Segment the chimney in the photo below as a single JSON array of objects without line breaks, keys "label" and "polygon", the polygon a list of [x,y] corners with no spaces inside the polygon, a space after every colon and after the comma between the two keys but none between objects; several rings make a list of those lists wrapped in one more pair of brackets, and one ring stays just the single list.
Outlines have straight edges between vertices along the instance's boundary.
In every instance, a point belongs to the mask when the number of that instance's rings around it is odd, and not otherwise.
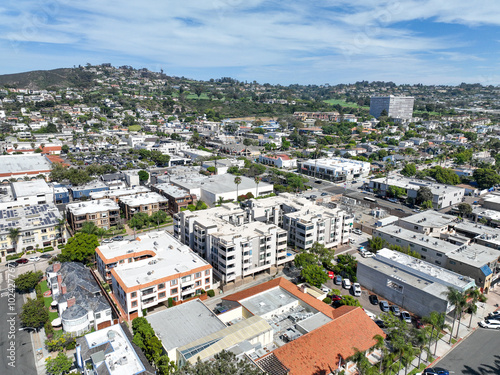
[{"label": "chimney", "polygon": [[67,300],[67,308],[69,308],[74,305],[75,305],[76,301],[76,299],[77,298],[73,297]]},{"label": "chimney", "polygon": [[61,290],[60,288],[61,292],[59,292],[63,295],[67,293],[67,289],[66,284],[62,283],[64,284],[61,284]]},{"label": "chimney", "polygon": [[61,268],[61,263],[57,262],[53,264],[53,272],[59,272],[59,271]]}]

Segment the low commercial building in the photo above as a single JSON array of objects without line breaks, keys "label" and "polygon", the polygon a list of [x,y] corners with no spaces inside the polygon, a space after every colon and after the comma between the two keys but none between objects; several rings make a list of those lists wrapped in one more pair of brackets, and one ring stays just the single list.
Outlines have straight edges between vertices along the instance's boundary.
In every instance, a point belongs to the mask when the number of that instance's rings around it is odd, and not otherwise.
[{"label": "low commercial building", "polygon": [[422,180],[403,177],[396,178],[380,178],[371,180],[369,184],[370,189],[377,189],[382,195],[386,194],[387,190],[391,185],[403,189],[409,198],[416,199],[418,191],[422,186],[430,189],[433,195],[432,200],[433,207],[436,209],[442,209],[462,202],[465,192],[464,188]]},{"label": "low commercial building", "polygon": [[[11,254],[34,250],[49,246],[56,246],[58,239],[64,240],[64,234],[62,228],[62,217],[58,210],[53,203],[48,204],[37,205],[0,210],[0,253],[2,257]],[[14,240],[11,236],[11,229],[18,229],[18,236]]]},{"label": "low commercial building", "polygon": [[79,230],[86,221],[92,222],[99,228],[108,229],[112,226],[117,225],[120,221],[120,209],[117,203],[110,199],[101,199],[103,200],[90,201],[86,201],[78,203],[73,203],[66,205],[66,216],[68,224],[73,231]]},{"label": "low commercial building", "polygon": [[491,284],[499,275],[498,259],[500,255],[498,251],[481,245],[464,243],[456,244],[437,238],[414,232],[408,230],[394,225],[374,229],[372,237],[379,237],[385,240],[388,244],[400,246],[405,249],[409,249],[419,254],[423,260],[469,277],[473,278],[476,284],[482,289],[484,293],[488,293]]},{"label": "low commercial building", "polygon": [[407,310],[420,316],[427,316],[433,311],[449,313],[454,307],[448,303],[446,296],[449,286],[463,292],[476,285],[473,279],[445,269],[428,262],[388,249],[380,249],[375,257],[369,258],[363,258],[358,261],[357,274],[358,281],[361,285]]},{"label": "low commercial building", "polygon": [[10,182],[10,178],[22,179],[26,177],[34,178],[39,175],[42,175],[48,178],[52,170],[52,163],[49,157],[41,154],[35,154],[31,155],[0,155],[0,165],[2,165],[2,169],[0,172],[0,182],[5,183]]},{"label": "low commercial building", "polygon": [[60,184],[53,184],[54,198],[54,203],[57,204],[65,204],[70,202],[70,194],[68,189],[64,186]]},{"label": "low commercial building", "polygon": [[482,224],[467,222],[469,221],[463,221],[455,223],[453,227],[457,234],[465,236],[475,243],[497,250],[500,250],[500,228],[493,228]]},{"label": "low commercial building", "polygon": [[202,162],[202,167],[206,170],[211,167],[217,170],[215,174],[220,175],[228,173],[229,168],[233,167],[244,168],[244,161],[237,159],[219,159],[217,160],[210,160]]},{"label": "low commercial building", "polygon": [[54,202],[54,190],[49,186],[45,180],[41,179],[35,179],[37,180],[13,182],[11,183],[14,200],[16,205],[26,206],[48,204]]},{"label": "low commercial building", "polygon": [[449,233],[452,228],[459,220],[456,216],[449,215],[434,211],[428,210],[409,216],[403,218],[399,218],[398,222],[398,226],[415,232],[438,238]]},{"label": "low commercial building", "polygon": [[350,181],[354,179],[367,177],[371,171],[369,162],[333,157],[334,158],[312,159],[305,161],[298,161],[298,170],[303,174],[315,178],[336,182]]},{"label": "low commercial building", "polygon": [[480,199],[480,203],[482,204],[483,208],[498,211],[500,211],[500,194],[497,193],[499,192],[493,192],[486,195]]},{"label": "low commercial building", "polygon": [[80,263],[72,262],[61,263],[57,262],[49,266],[46,270],[47,284],[51,291],[53,298],[57,303],[57,307],[61,322],[64,331],[75,335],[79,335],[92,329],[97,330],[108,326],[112,324],[113,320],[111,308],[106,299],[102,294],[101,289],[92,275],[90,270]]},{"label": "low commercial building", "polygon": [[196,195],[190,193],[186,190],[172,184],[166,183],[161,183],[152,186],[152,190],[160,194],[165,197],[168,201],[168,212],[172,215],[181,211],[182,208],[187,208],[187,206],[196,202]]},{"label": "low commercial building", "polygon": [[293,169],[297,167],[297,159],[292,159],[289,155],[283,154],[278,154],[274,155],[259,155],[259,162],[266,165],[271,165],[278,168]]},{"label": "low commercial building", "polygon": [[89,369],[93,370],[92,374],[121,375],[131,375],[135,374],[148,375],[156,374],[155,370],[150,364],[140,348],[133,343],[133,338],[125,322],[111,326],[85,335],[76,339],[76,359],[78,368],[88,374]]},{"label": "low commercial building", "polygon": [[135,214],[140,213],[144,213],[150,216],[154,213],[160,211],[166,212],[168,207],[168,200],[163,196],[157,193],[153,192],[149,192],[149,193],[125,196],[119,197],[119,204],[127,220],[131,219]]},{"label": "low commercial building", "polygon": [[99,246],[96,250],[96,259],[98,271],[104,279],[111,282],[114,296],[124,311],[130,319],[141,316],[143,310],[162,304],[166,304],[170,298],[173,302],[185,300],[201,294],[203,290],[212,289],[212,266],[196,254],[187,246],[182,244],[167,232],[155,232],[139,236],[136,240],[110,243]]},{"label": "low commercial building", "polygon": [[96,180],[81,186],[75,186],[70,188],[73,199],[77,200],[83,198],[90,198],[90,193],[109,190],[111,189],[101,181]]}]

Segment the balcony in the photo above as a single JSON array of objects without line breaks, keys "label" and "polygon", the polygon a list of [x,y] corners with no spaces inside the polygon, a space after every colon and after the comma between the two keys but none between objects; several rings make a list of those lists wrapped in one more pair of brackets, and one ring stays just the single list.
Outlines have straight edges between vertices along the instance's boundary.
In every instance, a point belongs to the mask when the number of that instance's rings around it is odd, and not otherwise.
[{"label": "balcony", "polygon": [[156,303],[157,302],[157,298],[155,297],[150,297],[152,298],[144,299],[142,301],[142,306],[145,307],[150,307],[146,305],[151,305]]}]

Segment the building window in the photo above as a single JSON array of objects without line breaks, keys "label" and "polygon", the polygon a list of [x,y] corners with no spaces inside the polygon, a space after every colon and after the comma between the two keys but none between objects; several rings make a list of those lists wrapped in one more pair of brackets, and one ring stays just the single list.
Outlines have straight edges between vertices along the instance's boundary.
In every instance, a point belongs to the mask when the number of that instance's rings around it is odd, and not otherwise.
[{"label": "building window", "polygon": [[173,294],[177,294],[178,292],[178,288],[173,288],[172,290],[171,288],[170,294],[172,295]]},{"label": "building window", "polygon": [[160,292],[158,296],[158,298],[164,298],[166,294],[165,292]]},{"label": "building window", "polygon": [[96,313],[95,316],[96,319],[100,319],[101,317],[101,313]]},{"label": "building window", "polygon": [[133,307],[137,307],[137,301],[132,301],[131,306]]},{"label": "building window", "polygon": [[173,301],[176,302],[178,301],[178,297],[173,297]]},{"label": "building window", "polygon": [[170,284],[172,285],[170,286],[174,286],[177,285],[178,281],[177,279],[173,279],[175,280],[171,280]]},{"label": "building window", "polygon": [[195,273],[195,278],[200,278],[201,277],[201,273],[200,272],[196,272],[198,273]]},{"label": "building window", "polygon": [[403,293],[404,289],[404,286],[401,285],[390,279],[387,279],[387,287],[388,287],[400,293]]},{"label": "building window", "polygon": [[131,298],[135,298],[137,296],[137,292],[132,292],[131,294]]},{"label": "building window", "polygon": [[441,257],[442,257],[442,253],[436,253],[436,256]]},{"label": "building window", "polygon": [[183,282],[186,282],[191,281],[192,277],[191,275],[188,275],[181,278],[182,283]]},{"label": "building window", "polygon": [[206,276],[210,275],[210,270],[206,270],[205,273]]},{"label": "building window", "polygon": [[201,281],[196,281],[195,284],[195,286],[200,286],[201,285]]},{"label": "building window", "polygon": [[161,283],[158,285],[158,289],[164,289],[165,287],[165,283]]},{"label": "building window", "polygon": [[210,279],[208,278],[206,278],[205,281],[206,284],[210,283]]}]

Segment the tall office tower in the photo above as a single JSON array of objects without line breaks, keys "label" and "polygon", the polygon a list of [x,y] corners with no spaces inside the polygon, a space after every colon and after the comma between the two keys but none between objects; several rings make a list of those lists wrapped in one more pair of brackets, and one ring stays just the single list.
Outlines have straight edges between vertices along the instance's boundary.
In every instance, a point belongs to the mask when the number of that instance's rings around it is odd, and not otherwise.
[{"label": "tall office tower", "polygon": [[412,118],[414,102],[414,97],[400,97],[389,95],[391,96],[371,97],[370,102],[370,114],[377,118],[381,115],[382,111],[385,110],[388,116],[393,118],[408,119]]}]

